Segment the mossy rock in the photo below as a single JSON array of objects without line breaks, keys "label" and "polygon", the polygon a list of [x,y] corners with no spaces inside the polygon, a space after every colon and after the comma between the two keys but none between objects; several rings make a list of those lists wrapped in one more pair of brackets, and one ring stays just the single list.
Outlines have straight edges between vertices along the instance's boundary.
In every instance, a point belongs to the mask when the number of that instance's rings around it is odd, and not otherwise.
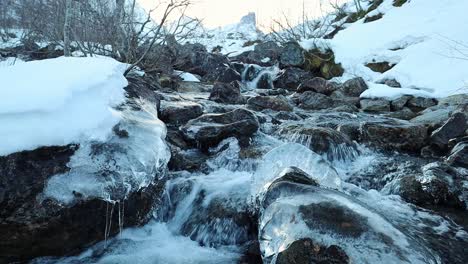
[{"label": "mossy rock", "polygon": [[316,48],[306,52],[305,57],[304,70],[312,72],[316,77],[322,77],[326,79],[330,79],[337,76],[341,76],[344,71],[340,64],[336,64],[334,54],[332,50],[326,50],[325,52]]},{"label": "mossy rock", "polygon": [[342,64],[337,64],[333,61],[328,61],[330,62],[326,62],[321,68],[321,75],[326,79],[330,79],[334,77],[341,76],[343,75],[344,71],[344,70],[341,65]]},{"label": "mossy rock", "polygon": [[408,1],[406,0],[394,0],[393,2],[393,6],[397,7],[401,7],[403,5]]}]

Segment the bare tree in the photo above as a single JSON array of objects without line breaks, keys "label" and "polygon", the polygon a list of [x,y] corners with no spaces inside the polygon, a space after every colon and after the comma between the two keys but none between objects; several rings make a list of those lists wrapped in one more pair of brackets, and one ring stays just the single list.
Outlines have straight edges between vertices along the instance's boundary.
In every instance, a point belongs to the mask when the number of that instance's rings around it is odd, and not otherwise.
[{"label": "bare tree", "polygon": [[70,42],[71,24],[72,15],[73,13],[72,0],[66,0],[65,13],[64,29],[63,33],[64,39],[64,55],[67,57],[71,56]]}]

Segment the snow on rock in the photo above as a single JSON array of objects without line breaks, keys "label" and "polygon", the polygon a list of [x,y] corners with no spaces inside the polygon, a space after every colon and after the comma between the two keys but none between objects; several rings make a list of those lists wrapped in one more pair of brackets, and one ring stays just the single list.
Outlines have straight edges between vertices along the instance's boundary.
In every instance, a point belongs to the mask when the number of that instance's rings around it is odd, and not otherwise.
[{"label": "snow on rock", "polygon": [[31,150],[41,146],[62,145],[78,142],[82,140],[105,140],[112,131],[112,127],[118,123],[120,118],[113,113],[112,107],[121,103],[125,100],[123,88],[128,84],[123,75],[125,65],[109,58],[63,58],[21,63],[6,67],[0,67],[0,79],[3,83],[0,87],[0,96],[1,100],[0,109],[0,156],[24,150]]},{"label": "snow on rock", "polygon": [[175,71],[175,74],[181,78],[182,78],[183,81],[190,82],[200,82],[200,80],[194,75],[190,73],[186,72],[179,71]]},{"label": "snow on rock", "polygon": [[[383,86],[375,86],[365,93],[372,96],[383,94],[388,97],[394,97],[400,94],[414,94],[432,97],[441,97],[468,92],[468,32],[466,10],[468,10],[468,1],[452,0],[415,0],[409,1],[400,7],[393,7],[393,0],[385,0],[378,8],[366,16],[370,16],[379,13],[384,14],[381,19],[366,24],[363,19],[351,24],[347,24],[345,29],[339,32],[328,44],[335,52],[336,61],[341,63],[346,72],[344,78],[350,78],[355,75],[364,77],[367,81],[376,82],[385,78],[395,78],[406,90],[389,88],[385,92]],[[366,67],[366,63],[386,61],[397,65],[383,73],[375,72]]]}]

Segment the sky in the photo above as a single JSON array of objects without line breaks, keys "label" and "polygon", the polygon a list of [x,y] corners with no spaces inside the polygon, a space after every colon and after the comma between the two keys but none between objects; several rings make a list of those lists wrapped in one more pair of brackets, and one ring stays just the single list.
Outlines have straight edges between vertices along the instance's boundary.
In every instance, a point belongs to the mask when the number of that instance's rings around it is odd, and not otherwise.
[{"label": "sky", "polygon": [[[193,0],[194,4],[188,11],[189,16],[203,19],[203,24],[207,27],[213,28],[226,25],[236,23],[245,15],[250,12],[255,12],[257,15],[257,22],[260,28],[264,29],[268,28],[271,23],[272,19],[281,18],[283,14],[287,15],[291,21],[297,23],[302,16],[304,9],[309,17],[315,17],[319,16],[330,9],[329,2],[343,2],[347,0]],[[138,0],[143,7],[148,8],[152,7],[158,0]]]}]

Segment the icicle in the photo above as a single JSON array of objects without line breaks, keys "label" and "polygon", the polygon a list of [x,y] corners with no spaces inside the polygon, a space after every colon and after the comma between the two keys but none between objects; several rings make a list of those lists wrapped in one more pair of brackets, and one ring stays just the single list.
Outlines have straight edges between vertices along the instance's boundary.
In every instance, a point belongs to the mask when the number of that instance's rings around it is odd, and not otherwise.
[{"label": "icicle", "polygon": [[107,241],[108,225],[108,210],[109,204],[106,200],[106,213],[105,226],[105,230],[104,234],[105,238],[105,247],[107,247]]}]

